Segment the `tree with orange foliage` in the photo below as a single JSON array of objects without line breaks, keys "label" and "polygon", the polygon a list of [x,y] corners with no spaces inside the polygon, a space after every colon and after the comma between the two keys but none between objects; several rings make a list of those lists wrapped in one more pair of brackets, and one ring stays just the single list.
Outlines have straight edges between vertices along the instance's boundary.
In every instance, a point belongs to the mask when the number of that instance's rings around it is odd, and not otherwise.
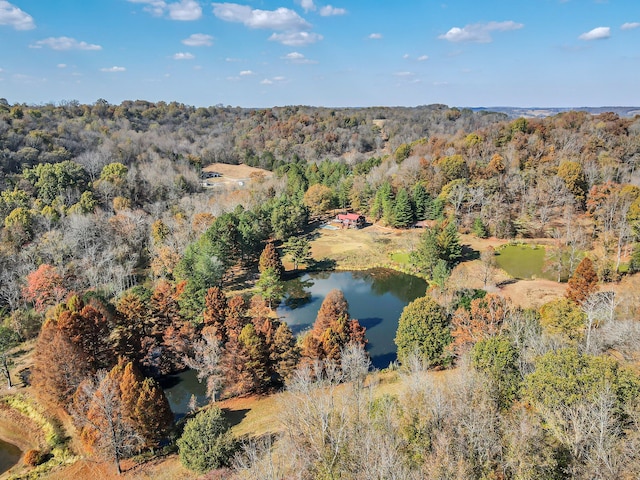
[{"label": "tree with orange foliage", "polygon": [[69,401],[80,384],[89,373],[89,366],[86,356],[77,344],[73,343],[66,334],[59,329],[54,320],[49,320],[43,326],[35,344],[31,380],[37,396],[46,403],[67,408]]},{"label": "tree with orange foliage", "polygon": [[108,314],[105,307],[96,300],[92,300],[92,304],[87,304],[75,294],[65,304],[61,304],[57,309],[53,318],[56,326],[73,344],[77,345],[84,354],[91,369],[96,369],[111,366],[114,360],[110,342],[110,331]]},{"label": "tree with orange foliage", "polygon": [[114,461],[118,474],[121,473],[120,460],[145,446],[155,446],[167,433],[173,422],[173,415],[163,391],[155,381],[142,375],[131,362],[121,359],[109,372],[101,370],[81,383],[74,396],[72,411],[75,420],[81,430],[81,438],[85,444],[99,455]]},{"label": "tree with orange foliage", "polygon": [[247,316],[247,306],[244,298],[240,295],[237,295],[228,300],[225,321],[225,331],[228,338],[237,337],[250,320]]},{"label": "tree with orange foliage", "polygon": [[226,297],[220,287],[215,286],[208,289],[205,298],[205,308],[203,314],[203,321],[205,328],[214,328],[215,336],[221,341],[225,341],[227,336],[225,326],[226,312],[228,307]]},{"label": "tree with orange foliage", "polygon": [[101,370],[95,375],[83,381],[74,395],[72,410],[74,418],[80,430],[80,436],[84,444],[99,456],[107,460],[113,461],[118,475],[122,473],[120,461],[141,448],[144,440],[131,423],[122,401],[119,380],[115,368],[110,372]]},{"label": "tree with orange foliage", "polygon": [[277,275],[278,279],[282,276],[284,269],[282,262],[275,246],[274,242],[268,242],[265,246],[260,256],[258,268],[260,273],[264,273],[266,271],[271,267]]},{"label": "tree with orange foliage", "polygon": [[568,281],[567,288],[565,295],[566,297],[580,305],[593,293],[598,290],[598,277],[591,259],[586,256],[577,267],[574,273]]},{"label": "tree with orange foliage", "polygon": [[503,322],[508,314],[510,306],[506,300],[498,295],[494,294],[487,294],[484,298],[472,299],[469,310],[461,307],[455,312],[452,318],[452,328],[453,346],[458,354],[465,352],[477,342],[495,335],[500,332]]},{"label": "tree with orange foliage", "polygon": [[22,291],[22,295],[28,302],[32,302],[36,311],[43,312],[48,308],[59,303],[64,299],[68,292],[63,284],[63,278],[52,265],[42,264],[37,269],[26,276],[26,285]]},{"label": "tree with orange foliage", "polygon": [[157,446],[162,438],[166,436],[173,422],[173,414],[170,408],[169,403],[162,389],[154,379],[145,378],[132,362],[121,361],[114,369],[121,371],[119,382],[122,403],[126,414],[133,427],[142,437],[146,446]]},{"label": "tree with orange foliage", "polygon": [[342,349],[350,343],[358,344],[363,347],[366,345],[365,328],[361,326],[357,319],[350,319],[348,311],[348,304],[341,290],[335,289],[327,294],[320,308],[315,322],[310,332],[302,339],[301,354],[305,362],[328,359],[339,361]]}]

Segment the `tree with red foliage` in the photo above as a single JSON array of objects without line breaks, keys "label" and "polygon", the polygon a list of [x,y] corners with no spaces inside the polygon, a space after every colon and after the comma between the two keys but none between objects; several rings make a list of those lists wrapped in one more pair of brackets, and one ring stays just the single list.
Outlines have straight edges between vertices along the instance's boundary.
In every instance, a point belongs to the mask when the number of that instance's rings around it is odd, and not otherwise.
[{"label": "tree with red foliage", "polygon": [[598,290],[598,277],[591,259],[586,256],[577,267],[573,275],[568,281],[567,289],[565,295],[568,299],[572,300],[580,305],[592,294]]},{"label": "tree with red foliage", "polygon": [[42,313],[48,308],[59,303],[65,298],[68,293],[63,284],[63,278],[52,265],[42,264],[37,269],[26,276],[26,285],[21,292],[26,301],[33,302],[35,310]]},{"label": "tree with red foliage", "polygon": [[469,311],[462,306],[455,312],[452,318],[452,328],[453,346],[458,354],[465,352],[472,346],[479,341],[498,334],[501,328],[503,322],[509,311],[510,305],[503,297],[495,294],[488,294],[484,297],[472,300],[470,306]]}]

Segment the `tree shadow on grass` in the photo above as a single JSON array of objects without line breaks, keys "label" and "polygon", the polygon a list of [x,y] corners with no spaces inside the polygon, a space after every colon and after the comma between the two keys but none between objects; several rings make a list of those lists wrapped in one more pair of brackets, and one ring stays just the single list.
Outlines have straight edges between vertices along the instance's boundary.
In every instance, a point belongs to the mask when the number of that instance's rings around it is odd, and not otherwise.
[{"label": "tree shadow on grass", "polygon": [[466,244],[465,243],[462,247],[460,262],[464,262],[469,261],[476,260],[480,258],[480,252],[477,250],[473,249],[470,245]]},{"label": "tree shadow on grass", "polygon": [[324,258],[319,260],[315,260],[309,264],[308,270],[313,272],[324,271],[328,271],[335,270],[337,263],[334,259]]},{"label": "tree shadow on grass", "polygon": [[246,409],[232,410],[225,408],[221,410],[223,410],[225,420],[226,420],[230,428],[231,428],[241,423],[251,409]]}]

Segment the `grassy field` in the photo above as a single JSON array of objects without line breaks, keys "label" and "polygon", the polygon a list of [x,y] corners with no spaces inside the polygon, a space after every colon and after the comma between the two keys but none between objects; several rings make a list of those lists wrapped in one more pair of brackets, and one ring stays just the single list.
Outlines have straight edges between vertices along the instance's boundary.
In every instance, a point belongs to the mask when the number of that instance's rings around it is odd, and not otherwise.
[{"label": "grassy field", "polygon": [[529,279],[542,278],[551,279],[548,274],[543,271],[545,260],[546,248],[534,245],[526,245],[518,244],[516,245],[505,245],[496,250],[496,262],[499,267],[516,279]]}]

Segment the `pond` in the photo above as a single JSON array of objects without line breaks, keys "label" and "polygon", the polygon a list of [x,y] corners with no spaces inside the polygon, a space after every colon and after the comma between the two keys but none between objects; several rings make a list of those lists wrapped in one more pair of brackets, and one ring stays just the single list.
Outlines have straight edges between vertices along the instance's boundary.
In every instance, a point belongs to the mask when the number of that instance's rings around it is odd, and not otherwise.
[{"label": "pond", "polygon": [[194,370],[187,370],[178,374],[171,375],[163,379],[161,383],[172,411],[177,420],[183,417],[190,412],[189,404],[191,400],[192,395],[196,396],[197,405],[202,406],[208,403],[206,396],[206,386],[204,382],[200,383],[197,378],[197,372]]},{"label": "pond", "polygon": [[525,245],[508,245],[496,250],[496,262],[499,267],[516,279],[524,279],[541,278],[554,280],[552,272],[544,272],[545,257],[546,251],[544,247]]},{"label": "pond", "polygon": [[[349,304],[350,317],[356,318],[366,327],[367,349],[376,368],[385,368],[396,359],[396,347],[394,341],[399,318],[405,306],[417,298],[425,295],[427,286],[425,281],[417,277],[386,269],[375,269],[361,272],[323,272],[304,275],[286,283],[286,297],[277,309],[278,316],[288,323],[295,335],[312,326],[322,302],[328,292],[336,288],[341,289]],[[199,407],[206,404],[206,386],[197,381],[197,372],[190,370],[169,376],[161,382],[176,420],[184,417],[190,410],[189,405],[191,396],[195,395]]]},{"label": "pond", "polygon": [[349,312],[352,318],[357,318],[365,328],[368,341],[367,349],[371,357],[372,363],[376,368],[387,368],[391,362],[396,360],[396,346],[394,342],[399,318],[404,307],[412,301],[425,295],[427,286],[423,279],[387,269],[374,269],[366,271],[338,272],[322,272],[304,275],[299,278],[286,282],[286,297],[277,309],[277,313],[290,327],[295,335],[311,327],[314,322],[321,304],[327,293],[333,289],[340,289],[349,303]]},{"label": "pond", "polygon": [[15,465],[19,461],[22,454],[21,450],[16,446],[12,444],[0,440],[0,474],[5,472]]}]

